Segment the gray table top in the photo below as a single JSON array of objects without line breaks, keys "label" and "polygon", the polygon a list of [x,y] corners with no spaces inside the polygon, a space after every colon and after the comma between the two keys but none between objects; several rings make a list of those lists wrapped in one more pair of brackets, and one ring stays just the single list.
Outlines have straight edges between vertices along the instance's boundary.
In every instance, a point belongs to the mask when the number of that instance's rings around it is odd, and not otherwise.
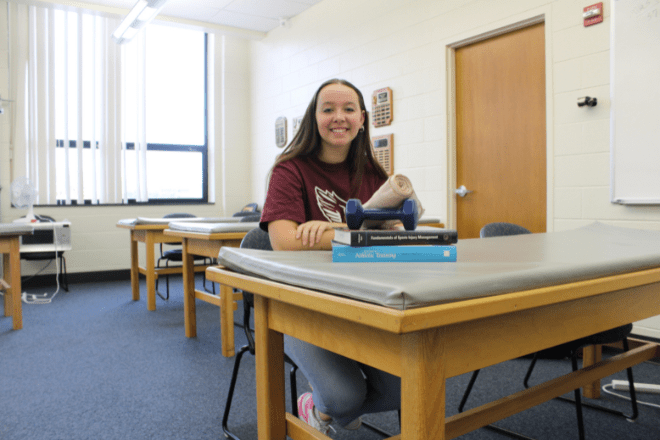
[{"label": "gray table top", "polygon": [[599,223],[594,223],[584,227],[567,231],[478,239],[459,240],[457,244],[457,263],[333,263],[331,251],[276,252],[224,247],[219,252],[219,263],[233,270],[297,286],[339,295],[402,310],[406,309],[567,283],[656,267],[660,267],[660,232],[617,227]]}]

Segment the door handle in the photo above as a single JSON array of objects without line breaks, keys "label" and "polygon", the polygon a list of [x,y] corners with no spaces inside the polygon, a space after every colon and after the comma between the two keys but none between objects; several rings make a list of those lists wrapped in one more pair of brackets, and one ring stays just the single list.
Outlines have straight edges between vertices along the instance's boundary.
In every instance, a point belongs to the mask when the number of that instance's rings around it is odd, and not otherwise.
[{"label": "door handle", "polygon": [[465,197],[468,193],[472,193],[474,191],[466,189],[465,185],[461,185],[458,189],[455,190],[455,193],[461,197]]}]

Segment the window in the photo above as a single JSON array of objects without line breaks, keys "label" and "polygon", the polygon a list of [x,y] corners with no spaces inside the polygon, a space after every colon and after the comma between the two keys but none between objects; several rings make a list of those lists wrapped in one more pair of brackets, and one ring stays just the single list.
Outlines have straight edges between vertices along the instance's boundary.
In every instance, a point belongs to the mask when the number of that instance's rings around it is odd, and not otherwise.
[{"label": "window", "polygon": [[[19,25],[12,29],[12,45],[19,48],[11,59],[20,67],[23,56],[26,68],[23,81],[20,71],[13,75],[18,96],[25,94],[25,151],[14,155],[14,177],[25,175],[37,184],[39,193],[37,204],[87,204],[208,202],[207,69],[207,36],[204,32],[150,23],[131,43],[116,45],[110,37],[120,20],[85,13],[17,4],[14,16]],[[21,27],[21,8],[25,8],[25,26]]]},{"label": "window", "polygon": [[[151,24],[147,29],[145,57],[146,82],[145,87],[146,138],[147,146],[146,160],[147,192],[150,200],[207,200],[207,184],[206,171],[207,167],[206,83],[206,36],[200,32]],[[129,199],[136,199],[138,191],[137,170],[139,159],[135,144],[140,130],[136,123],[141,119],[137,113],[139,107],[132,104],[132,99],[139,99],[138,75],[127,75],[126,80],[126,98],[125,103],[127,152],[125,164],[127,173],[127,189]],[[137,44],[128,43],[126,47],[126,71],[139,72],[138,62],[140,58]]]}]

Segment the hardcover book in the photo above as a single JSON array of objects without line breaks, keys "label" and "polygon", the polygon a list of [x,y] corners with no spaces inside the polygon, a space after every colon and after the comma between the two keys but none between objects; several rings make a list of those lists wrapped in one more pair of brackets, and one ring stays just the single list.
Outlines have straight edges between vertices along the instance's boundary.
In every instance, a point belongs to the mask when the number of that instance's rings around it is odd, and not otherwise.
[{"label": "hardcover book", "polygon": [[389,246],[377,246],[355,247],[333,242],[332,252],[333,258],[332,262],[456,262],[457,258],[456,249],[456,245],[431,245]]},{"label": "hardcover book", "polygon": [[417,229],[409,231],[401,229],[374,229],[352,230],[346,228],[342,229],[336,229],[334,241],[345,245],[361,247],[364,246],[389,246],[412,245],[449,245],[457,243],[457,231],[432,227],[418,227]]}]

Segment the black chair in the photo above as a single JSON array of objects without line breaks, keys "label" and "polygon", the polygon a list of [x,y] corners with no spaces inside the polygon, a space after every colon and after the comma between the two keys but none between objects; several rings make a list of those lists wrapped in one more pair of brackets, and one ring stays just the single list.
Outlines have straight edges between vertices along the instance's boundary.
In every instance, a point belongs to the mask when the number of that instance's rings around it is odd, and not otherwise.
[{"label": "black chair", "polygon": [[258,204],[256,203],[250,203],[246,205],[241,209],[241,210],[233,214],[233,217],[240,217],[253,215],[258,214],[260,215],[261,213],[258,208]]},{"label": "black chair", "polygon": [[514,235],[529,234],[532,232],[521,226],[515,224],[503,222],[489,223],[480,230],[480,237],[483,238]]},{"label": "black chair", "polygon": [[[161,261],[165,261],[165,267],[169,267],[169,262],[175,262],[182,263],[183,259],[182,249],[179,245],[178,247],[165,250],[163,245],[165,244],[160,242],[160,256],[157,261],[156,268],[161,268]],[[164,296],[158,291],[159,277],[156,278],[155,286],[156,294],[164,300],[169,300],[169,274],[165,274],[166,286],[166,295]],[[195,215],[187,213],[173,213],[163,216],[163,218],[182,219],[191,218],[195,218]],[[195,256],[193,261],[211,265],[213,262],[211,258],[199,256]],[[206,287],[206,279],[204,276],[203,283],[204,288],[208,293],[209,291]],[[215,285],[212,283],[212,293],[215,294]]]},{"label": "black chair", "polygon": [[[239,217],[241,217],[239,221],[240,222],[257,222],[260,220],[261,214],[251,214],[249,215],[244,215]],[[243,324],[234,321],[235,326],[243,328]],[[235,293],[240,293],[242,292],[238,289],[233,289],[234,294]]]},{"label": "black chair", "polygon": [[[27,261],[34,261],[57,260],[56,264],[59,264],[58,280],[59,284],[65,291],[69,292],[68,278],[66,266],[66,260],[64,256],[64,251],[47,251],[43,252],[28,252],[20,253],[20,258]],[[55,222],[55,219],[46,215],[35,215],[37,222]],[[38,240],[39,231],[36,231],[32,237]],[[24,237],[23,242],[25,243],[26,239]]]},{"label": "black chair", "polygon": [[259,222],[261,217],[261,213],[250,213],[250,214],[238,216],[234,215],[236,217],[240,217],[242,218],[238,221],[241,222]]},{"label": "black chair", "polygon": [[[547,358],[554,358],[559,359],[570,358],[573,372],[578,371],[578,356],[582,348],[587,346],[609,344],[621,341],[626,352],[629,348],[627,338],[632,330],[632,323],[569,342],[534,353],[531,363],[522,384],[527,388],[530,377],[538,359]],[[621,412],[597,405],[582,402],[580,388],[574,390],[574,400],[565,398],[560,396],[558,399],[574,403],[576,406],[579,440],[585,440],[582,406],[589,407],[625,417],[631,421],[638,417],[638,408],[633,382],[632,368],[628,368],[627,373],[632,405],[632,415],[627,415]],[[531,234],[529,230],[521,226],[509,223],[492,223],[483,227],[479,234],[481,238],[512,235]],[[473,371],[473,373],[459,406],[458,411],[462,412],[480,370]],[[492,425],[487,427],[512,437],[529,440],[529,437]]]},{"label": "black chair", "polygon": [[[253,355],[255,354],[255,346],[253,334],[254,330],[250,328],[250,323],[251,311],[254,307],[253,293],[243,291],[243,326],[248,343],[237,352],[223,417],[222,426],[225,436],[233,440],[240,440],[237,436],[230,432],[227,425],[240,364],[243,355],[247,352]],[[248,232],[241,242],[240,248],[256,249],[272,251],[269,234],[258,227]],[[298,418],[296,373],[298,366],[284,353],[284,361],[291,366],[290,373],[290,393],[292,414]],[[362,425],[386,438],[393,437],[393,435],[385,432],[363,420]],[[399,412],[399,422],[400,420],[400,410]]]},{"label": "black chair", "polygon": [[[247,344],[240,348],[236,356],[222,422],[222,428],[226,437],[235,440],[240,440],[237,436],[230,431],[228,427],[228,420],[239,370],[241,361],[244,354],[248,352],[253,355],[255,354],[254,331],[250,326],[251,311],[254,306],[253,294],[248,292],[243,292],[243,327],[247,340]],[[240,246],[242,248],[266,250],[272,251],[268,233],[257,227],[248,232],[243,239]],[[297,417],[297,398],[296,373],[297,367],[289,357],[285,354],[284,359],[291,366],[290,375],[290,384],[292,408],[293,414]]]}]

